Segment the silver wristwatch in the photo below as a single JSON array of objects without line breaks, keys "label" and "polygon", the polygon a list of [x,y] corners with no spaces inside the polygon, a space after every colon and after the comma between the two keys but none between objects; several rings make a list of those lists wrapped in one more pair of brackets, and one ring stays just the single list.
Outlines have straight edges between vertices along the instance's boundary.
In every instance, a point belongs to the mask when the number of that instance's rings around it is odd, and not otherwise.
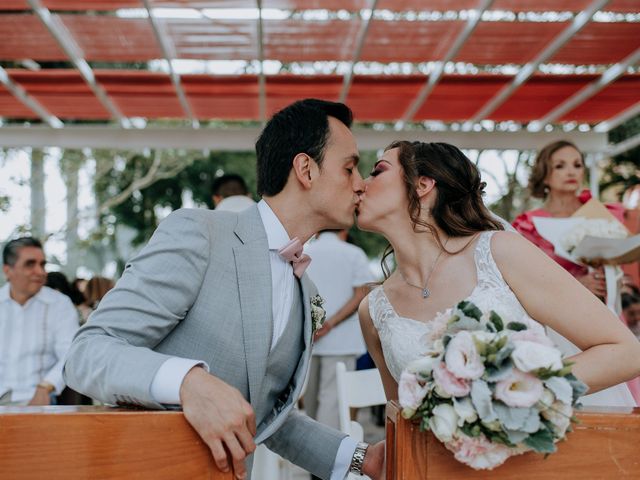
[{"label": "silver wristwatch", "polygon": [[358,442],[353,455],[351,463],[349,468],[349,472],[358,475],[363,475],[362,470],[363,465],[365,457],[369,444],[362,442]]}]

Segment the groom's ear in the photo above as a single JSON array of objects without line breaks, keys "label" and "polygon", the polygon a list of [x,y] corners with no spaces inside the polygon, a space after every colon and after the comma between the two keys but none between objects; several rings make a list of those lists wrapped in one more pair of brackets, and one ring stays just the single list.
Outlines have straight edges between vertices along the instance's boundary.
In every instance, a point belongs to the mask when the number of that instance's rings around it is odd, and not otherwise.
[{"label": "groom's ear", "polygon": [[314,167],[318,167],[313,159],[308,155],[304,153],[299,153],[293,158],[292,169],[298,181],[306,189],[311,188],[312,178],[314,174]]},{"label": "groom's ear", "polygon": [[420,176],[417,181],[416,188],[416,192],[419,198],[422,199],[432,191],[435,187],[436,183],[434,179],[429,177],[424,176]]}]

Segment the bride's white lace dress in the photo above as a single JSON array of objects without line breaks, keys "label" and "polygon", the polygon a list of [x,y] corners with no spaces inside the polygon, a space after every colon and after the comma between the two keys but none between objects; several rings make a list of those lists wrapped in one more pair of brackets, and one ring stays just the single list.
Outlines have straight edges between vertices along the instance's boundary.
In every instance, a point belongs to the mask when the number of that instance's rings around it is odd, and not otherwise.
[{"label": "bride's white lace dress", "polygon": [[[369,309],[372,320],[378,332],[386,364],[394,379],[398,382],[402,371],[408,363],[423,355],[427,349],[425,338],[427,338],[434,322],[424,322],[404,317],[398,315],[389,301],[381,285],[369,293]],[[526,312],[511,289],[504,280],[492,256],[490,244],[493,231],[482,232],[476,244],[474,255],[477,273],[477,285],[469,296],[465,299],[474,303],[483,311],[492,309],[503,318],[521,318]],[[593,394],[584,396],[582,400],[583,405],[614,406],[635,406],[635,402],[629,390],[624,383]],[[548,327],[547,333],[565,355],[569,356],[579,352],[579,349],[566,339]]]}]

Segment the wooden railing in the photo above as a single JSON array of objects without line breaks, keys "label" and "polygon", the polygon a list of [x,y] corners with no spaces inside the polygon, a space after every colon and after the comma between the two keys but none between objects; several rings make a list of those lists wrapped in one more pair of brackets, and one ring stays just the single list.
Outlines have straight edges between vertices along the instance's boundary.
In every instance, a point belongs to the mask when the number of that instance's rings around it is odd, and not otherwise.
[{"label": "wooden railing", "polygon": [[218,472],[209,450],[185,419],[182,412],[127,410],[103,407],[0,407],[0,479],[13,480],[131,479],[176,480],[188,479],[209,480],[232,480],[233,474]]},{"label": "wooden railing", "polygon": [[577,413],[580,423],[575,425],[565,441],[558,443],[558,452],[547,457],[531,452],[508,459],[505,464],[491,471],[476,471],[456,461],[451,453],[429,432],[421,432],[418,425],[401,417],[398,404],[390,401],[386,410],[387,450],[387,480],[443,480],[465,479],[517,480],[566,479],[586,480],[595,479],[640,479],[640,409],[590,409]]}]

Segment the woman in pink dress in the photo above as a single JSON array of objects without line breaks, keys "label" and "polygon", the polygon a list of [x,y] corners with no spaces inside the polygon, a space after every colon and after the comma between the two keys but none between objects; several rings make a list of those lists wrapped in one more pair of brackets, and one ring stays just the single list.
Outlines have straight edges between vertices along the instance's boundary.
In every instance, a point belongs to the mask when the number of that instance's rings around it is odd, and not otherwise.
[{"label": "woman in pink dress", "polygon": [[[603,271],[599,269],[590,271],[587,267],[576,264],[555,254],[553,245],[539,234],[533,221],[534,217],[545,217],[562,218],[569,217],[591,198],[590,192],[582,189],[585,173],[585,167],[583,155],[573,143],[561,140],[547,145],[538,153],[529,181],[529,189],[533,197],[544,199],[543,207],[522,213],[514,220],[513,225],[516,230],[542,250],[570,273],[597,297],[604,298],[606,294],[606,288]],[[622,222],[624,218],[624,207],[620,204],[605,204],[610,212]],[[640,403],[640,378],[627,383],[637,402]]]}]

